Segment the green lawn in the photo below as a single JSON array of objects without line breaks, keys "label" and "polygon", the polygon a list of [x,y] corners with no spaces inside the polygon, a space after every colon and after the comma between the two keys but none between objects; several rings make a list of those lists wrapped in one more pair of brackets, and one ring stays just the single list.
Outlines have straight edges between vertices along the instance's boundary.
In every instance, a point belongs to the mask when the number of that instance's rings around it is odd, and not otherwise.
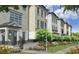
[{"label": "green lawn", "polygon": [[56,52],[64,49],[71,46],[78,45],[79,43],[77,42],[74,43],[65,45],[64,45],[52,46],[48,48],[48,51],[51,52]]}]

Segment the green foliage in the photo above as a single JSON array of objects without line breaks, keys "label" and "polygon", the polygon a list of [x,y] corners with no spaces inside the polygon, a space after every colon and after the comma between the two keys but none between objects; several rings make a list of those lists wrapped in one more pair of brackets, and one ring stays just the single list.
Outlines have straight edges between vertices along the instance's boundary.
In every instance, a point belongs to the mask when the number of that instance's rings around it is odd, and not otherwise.
[{"label": "green foliage", "polygon": [[69,10],[78,12],[79,6],[79,5],[64,5],[64,11]]},{"label": "green foliage", "polygon": [[61,41],[61,37],[58,35],[53,35],[53,41]]},{"label": "green foliage", "polygon": [[72,37],[74,37],[74,39],[79,40],[79,33],[72,33]]},{"label": "green foliage", "polygon": [[45,29],[37,29],[36,35],[36,39],[39,41],[45,41],[46,40],[46,36],[47,36],[47,40],[50,41],[61,41],[59,42],[68,41],[66,42],[75,41],[79,41],[79,33],[73,33],[71,36],[67,35],[62,35],[62,36],[55,34],[53,34],[49,32]]},{"label": "green foliage", "polygon": [[61,36],[63,37],[63,41],[71,41],[71,37],[67,35],[63,35],[65,36]]},{"label": "green foliage", "polygon": [[[8,7],[11,7],[15,9],[19,9],[19,6],[17,5],[0,5],[0,12],[7,12],[11,9]],[[26,5],[22,5],[23,9],[27,8],[26,7]]]},{"label": "green foliage", "polygon": [[60,41],[61,42],[69,40],[69,36],[62,36],[54,34],[53,35],[53,41]]},{"label": "green foliage", "polygon": [[[46,40],[46,37],[49,42],[51,40],[51,33],[44,29],[37,29],[37,32],[36,32],[36,38],[38,41],[45,41]],[[46,36],[47,36],[47,37]]]}]

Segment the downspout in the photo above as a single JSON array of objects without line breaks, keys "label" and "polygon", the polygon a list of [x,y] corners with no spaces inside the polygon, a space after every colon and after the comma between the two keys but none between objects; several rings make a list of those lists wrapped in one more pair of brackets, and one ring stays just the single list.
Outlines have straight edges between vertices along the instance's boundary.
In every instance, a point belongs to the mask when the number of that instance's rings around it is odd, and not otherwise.
[{"label": "downspout", "polygon": [[29,40],[29,10],[30,6],[28,6],[28,42]]}]

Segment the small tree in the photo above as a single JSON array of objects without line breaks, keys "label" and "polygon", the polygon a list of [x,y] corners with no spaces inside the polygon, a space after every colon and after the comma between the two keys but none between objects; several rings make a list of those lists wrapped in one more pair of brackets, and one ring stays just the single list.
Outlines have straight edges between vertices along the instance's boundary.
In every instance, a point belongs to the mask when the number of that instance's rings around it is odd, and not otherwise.
[{"label": "small tree", "polygon": [[[47,36],[47,40],[50,41],[51,41],[51,33],[49,32],[45,29],[37,29],[36,36],[36,40],[41,41],[45,41],[46,40],[46,36]],[[47,33],[47,34],[46,35],[46,33]]]}]

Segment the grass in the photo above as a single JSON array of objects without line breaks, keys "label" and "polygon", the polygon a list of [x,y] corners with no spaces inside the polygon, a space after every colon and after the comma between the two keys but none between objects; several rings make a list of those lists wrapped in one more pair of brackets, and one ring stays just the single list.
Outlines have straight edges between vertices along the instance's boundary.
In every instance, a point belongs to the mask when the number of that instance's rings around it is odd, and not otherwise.
[{"label": "grass", "polygon": [[78,45],[79,43],[77,42],[75,42],[71,44],[64,45],[52,46],[48,48],[48,51],[51,52],[56,52],[64,49],[71,46]]}]

